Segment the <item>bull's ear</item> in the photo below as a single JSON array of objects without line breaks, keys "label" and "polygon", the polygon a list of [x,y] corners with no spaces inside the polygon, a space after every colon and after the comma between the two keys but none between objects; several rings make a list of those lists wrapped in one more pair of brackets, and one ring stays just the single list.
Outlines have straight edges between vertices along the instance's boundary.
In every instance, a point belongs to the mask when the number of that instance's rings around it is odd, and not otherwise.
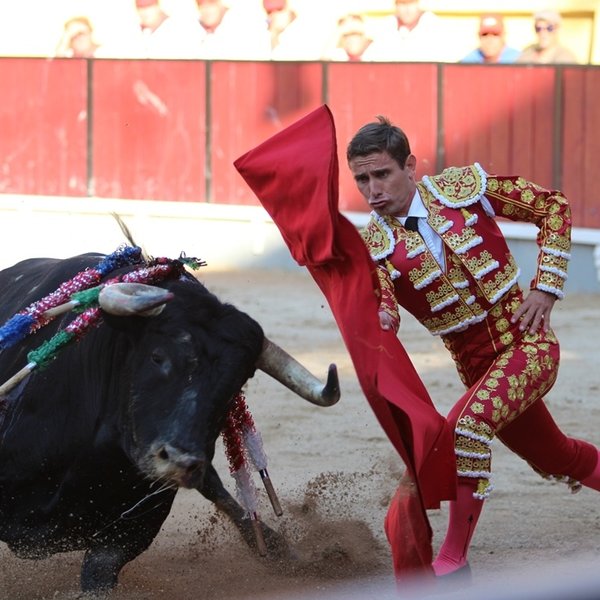
[{"label": "bull's ear", "polygon": [[174,295],[168,290],[159,287],[136,283],[115,283],[104,287],[100,292],[98,300],[103,311],[117,316],[139,316],[150,317],[155,316],[163,310],[166,303],[173,299]]}]

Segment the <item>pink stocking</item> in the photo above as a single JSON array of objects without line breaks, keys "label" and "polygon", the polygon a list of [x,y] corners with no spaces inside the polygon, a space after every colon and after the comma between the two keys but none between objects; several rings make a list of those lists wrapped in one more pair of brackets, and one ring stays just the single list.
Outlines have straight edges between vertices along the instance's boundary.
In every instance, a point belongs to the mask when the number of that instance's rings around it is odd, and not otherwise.
[{"label": "pink stocking", "polygon": [[448,528],[446,536],[437,556],[432,565],[436,576],[446,575],[466,565],[469,546],[483,506],[483,501],[473,497],[473,493],[476,489],[477,480],[466,480],[460,477],[457,488],[457,499],[450,502]]}]

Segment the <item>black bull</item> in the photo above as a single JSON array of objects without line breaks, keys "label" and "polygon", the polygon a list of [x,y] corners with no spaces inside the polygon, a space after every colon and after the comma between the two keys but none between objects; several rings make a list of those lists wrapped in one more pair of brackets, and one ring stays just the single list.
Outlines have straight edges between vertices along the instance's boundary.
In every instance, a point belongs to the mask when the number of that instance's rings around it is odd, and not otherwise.
[{"label": "black bull", "polygon": [[[84,591],[108,590],[115,586],[121,568],[149,547],[170,511],[178,486],[196,489],[232,520],[248,543],[253,545],[252,529],[242,507],[228,493],[211,463],[217,440],[233,398],[259,367],[316,405],[330,405],[340,396],[333,365],[325,389],[312,379],[301,380],[307,372],[278,348],[275,361],[264,358],[267,342],[259,324],[243,312],[220,301],[191,275],[159,284],[175,295],[160,314],[152,317],[104,315],[104,324],[88,333],[81,341],[62,350],[48,368],[36,371],[6,396],[0,432],[0,537],[19,557],[40,558],[62,551],[85,550],[80,581]],[[96,265],[102,256],[89,254],[64,260],[30,259],[0,272],[0,324],[52,291],[84,269]],[[27,355],[74,317],[68,314],[0,354],[0,384],[27,364]],[[263,525],[269,551],[285,546],[274,532]],[[286,362],[290,358],[291,371],[270,363]]]}]

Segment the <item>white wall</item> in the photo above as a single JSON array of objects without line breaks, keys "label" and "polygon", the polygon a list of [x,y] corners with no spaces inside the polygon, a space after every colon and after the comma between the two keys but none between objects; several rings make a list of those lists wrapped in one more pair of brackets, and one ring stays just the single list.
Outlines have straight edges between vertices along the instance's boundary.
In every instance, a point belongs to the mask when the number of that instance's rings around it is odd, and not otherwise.
[{"label": "white wall", "polygon": [[[85,252],[110,253],[126,240],[111,213],[117,212],[128,226],[136,242],[154,257],[177,258],[181,252],[206,260],[208,269],[219,271],[251,269],[298,269],[272,220],[262,207],[122,200],[61,198],[30,196],[0,196],[0,222],[3,228],[0,243],[0,268],[5,268],[23,259],[44,256],[62,258]],[[576,228],[573,232],[573,247],[566,292],[600,292],[600,230]],[[501,226],[523,272],[521,283],[526,287],[534,274],[537,252],[535,241],[536,229],[533,225],[506,223]],[[347,217],[359,227],[366,223],[367,215],[363,213],[346,213]]]}]

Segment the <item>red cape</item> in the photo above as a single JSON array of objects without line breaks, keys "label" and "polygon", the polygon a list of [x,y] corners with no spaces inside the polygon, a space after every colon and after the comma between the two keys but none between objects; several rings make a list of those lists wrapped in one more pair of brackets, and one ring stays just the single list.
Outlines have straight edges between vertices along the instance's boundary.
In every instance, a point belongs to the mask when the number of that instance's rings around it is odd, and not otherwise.
[{"label": "red cape", "polygon": [[409,476],[416,482],[412,493],[405,493],[411,487],[403,484],[392,502],[386,521],[386,531],[391,544],[397,575],[412,569],[429,568],[431,560],[431,530],[424,509],[439,507],[440,501],[455,498],[456,472],[452,435],[443,416],[436,411],[427,391],[398,338],[393,332],[382,330],[379,324],[379,302],[375,292],[379,286],[374,264],[356,228],[338,211],[338,166],[335,128],[332,115],[327,106],[322,106],[237,159],[235,166],[277,225],[294,259],[307,268],[327,299],[353,363],[363,392],[382,427],[407,466]]}]

